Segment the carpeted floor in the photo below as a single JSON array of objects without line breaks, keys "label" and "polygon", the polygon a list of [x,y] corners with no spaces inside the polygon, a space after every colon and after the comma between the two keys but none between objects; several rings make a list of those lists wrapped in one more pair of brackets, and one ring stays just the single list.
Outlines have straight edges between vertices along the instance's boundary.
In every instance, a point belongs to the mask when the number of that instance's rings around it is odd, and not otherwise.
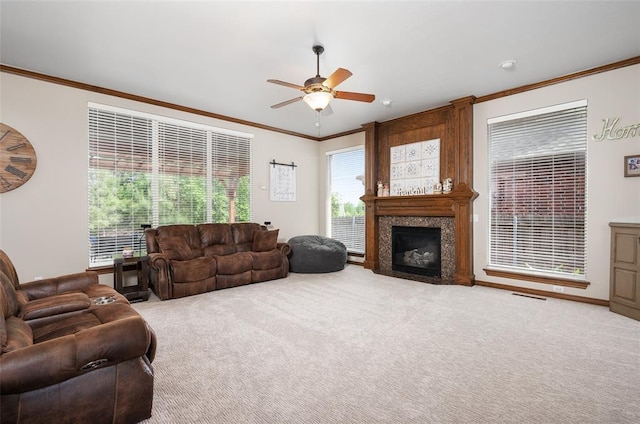
[{"label": "carpeted floor", "polygon": [[541,300],[514,295],[510,292],[483,287],[439,286],[377,275],[356,265],[348,265],[344,271],[327,274],[290,274],[289,278],[161,302],[155,298],[133,306],[147,319],[158,335],[153,416],[146,423],[609,423],[640,423],[640,322],[610,312],[607,308],[555,299]]}]

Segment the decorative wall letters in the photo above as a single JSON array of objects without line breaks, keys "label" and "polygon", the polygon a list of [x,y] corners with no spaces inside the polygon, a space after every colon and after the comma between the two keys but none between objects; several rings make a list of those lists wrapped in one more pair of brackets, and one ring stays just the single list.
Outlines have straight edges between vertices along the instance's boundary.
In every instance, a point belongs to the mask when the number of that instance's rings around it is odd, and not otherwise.
[{"label": "decorative wall letters", "polygon": [[618,127],[619,118],[608,118],[602,120],[604,124],[600,133],[592,135],[592,139],[597,141],[612,140],[617,140],[625,138],[640,137],[640,123],[630,125],[623,127]]}]

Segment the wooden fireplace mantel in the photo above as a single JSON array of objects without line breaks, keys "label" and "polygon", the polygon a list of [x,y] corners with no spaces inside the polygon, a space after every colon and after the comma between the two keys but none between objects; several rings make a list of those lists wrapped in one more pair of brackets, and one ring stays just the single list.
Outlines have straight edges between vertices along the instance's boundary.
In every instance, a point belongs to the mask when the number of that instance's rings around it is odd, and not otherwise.
[{"label": "wooden fireplace mantel", "polygon": [[[363,126],[365,130],[365,195],[360,198],[365,204],[365,222],[366,244],[364,267],[376,271],[380,271],[379,254],[379,218],[383,216],[424,217],[453,217],[455,225],[455,269],[452,284],[473,285],[475,278],[473,272],[473,201],[479,194],[472,189],[473,170],[472,107],[475,98],[471,96],[451,102],[451,105],[385,123],[374,122]],[[436,138],[441,139],[441,181],[449,177],[453,178],[454,188],[450,193],[430,195],[379,197],[375,195],[377,181],[389,182],[389,149],[394,146],[412,143]]]},{"label": "wooden fireplace mantel", "polygon": [[477,197],[477,193],[472,190],[466,185],[462,184],[454,189],[451,193],[443,194],[404,196],[396,196],[380,197],[369,195],[362,196],[361,198],[365,203],[372,202],[374,207],[372,211],[375,216],[445,216],[454,217],[460,205],[469,202]]},{"label": "wooden fireplace mantel", "polygon": [[366,252],[375,252],[375,255],[366,255],[364,267],[375,270],[379,269],[378,256],[378,217],[385,216],[450,217],[454,217],[456,238],[455,248],[456,270],[454,274],[453,283],[463,285],[474,285],[474,278],[472,264],[472,202],[479,195],[463,183],[450,193],[437,195],[399,196],[381,197],[366,195],[361,198],[365,204],[367,215],[375,218],[367,220],[366,233],[375,235],[375,237],[367,237]]}]

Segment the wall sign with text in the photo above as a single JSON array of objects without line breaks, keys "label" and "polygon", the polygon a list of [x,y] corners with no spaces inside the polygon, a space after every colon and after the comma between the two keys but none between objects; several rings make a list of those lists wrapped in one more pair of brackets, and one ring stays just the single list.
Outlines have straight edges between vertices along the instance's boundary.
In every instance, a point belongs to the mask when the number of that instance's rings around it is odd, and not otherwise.
[{"label": "wall sign with text", "polygon": [[296,165],[294,163],[290,164],[284,164],[276,163],[275,160],[270,163],[270,201],[278,201],[291,202],[296,201]]},{"label": "wall sign with text", "polygon": [[596,141],[615,140],[626,139],[624,138],[640,137],[640,123],[633,124],[625,126],[620,124],[620,118],[608,118],[603,120],[603,126],[600,132],[592,136],[592,139]]}]

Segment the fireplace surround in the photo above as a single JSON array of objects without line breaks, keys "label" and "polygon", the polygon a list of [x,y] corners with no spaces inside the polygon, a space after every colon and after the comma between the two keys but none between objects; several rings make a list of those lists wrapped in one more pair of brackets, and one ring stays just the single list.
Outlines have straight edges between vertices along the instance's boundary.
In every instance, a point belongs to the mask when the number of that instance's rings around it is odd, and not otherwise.
[{"label": "fireplace surround", "polygon": [[[453,284],[456,263],[455,242],[455,226],[454,219],[450,217],[438,217],[382,216],[379,220],[379,268],[375,271],[381,274],[436,284]],[[393,226],[436,228],[440,228],[440,276],[422,275],[393,269],[392,256],[392,230]]]},{"label": "fireplace surround", "polygon": [[[384,123],[373,122],[365,125],[365,195],[361,197],[365,205],[365,224],[366,246],[364,266],[378,273],[439,284],[473,285],[475,280],[472,261],[473,201],[478,195],[472,188],[473,164],[472,116],[474,96],[452,101],[450,105]],[[450,193],[376,197],[376,181],[390,181],[390,148],[432,139],[440,139],[440,181],[450,177],[453,181],[453,189]],[[391,229],[392,225],[436,227],[441,228],[441,273],[440,277],[417,275],[393,269],[391,256],[392,242]]]}]

